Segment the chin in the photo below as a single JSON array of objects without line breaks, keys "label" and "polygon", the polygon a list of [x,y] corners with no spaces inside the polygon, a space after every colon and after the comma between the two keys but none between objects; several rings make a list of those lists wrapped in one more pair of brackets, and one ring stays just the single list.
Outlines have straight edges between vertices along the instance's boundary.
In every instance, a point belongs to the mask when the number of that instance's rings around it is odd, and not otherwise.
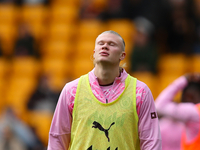
[{"label": "chin", "polygon": [[111,61],[107,58],[102,58],[97,60],[94,62],[104,63],[109,62]]}]

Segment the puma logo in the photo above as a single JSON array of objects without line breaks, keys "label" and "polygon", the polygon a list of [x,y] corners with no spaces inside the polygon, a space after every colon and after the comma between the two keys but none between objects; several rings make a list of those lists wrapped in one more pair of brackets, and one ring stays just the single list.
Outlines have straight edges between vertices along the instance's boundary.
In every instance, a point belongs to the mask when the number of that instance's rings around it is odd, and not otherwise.
[{"label": "puma logo", "polygon": [[[87,149],[88,150],[92,150],[92,145]],[[110,150],[110,147],[108,147],[107,150]],[[118,146],[117,148],[114,150],[118,150]]]},{"label": "puma logo", "polygon": [[108,129],[104,129],[101,125],[101,124],[95,121],[94,120],[92,128],[98,128],[99,130],[104,132],[106,137],[108,138],[108,142],[110,142],[110,138],[108,136],[108,132],[111,127],[111,126],[115,124],[115,122],[112,123]]}]

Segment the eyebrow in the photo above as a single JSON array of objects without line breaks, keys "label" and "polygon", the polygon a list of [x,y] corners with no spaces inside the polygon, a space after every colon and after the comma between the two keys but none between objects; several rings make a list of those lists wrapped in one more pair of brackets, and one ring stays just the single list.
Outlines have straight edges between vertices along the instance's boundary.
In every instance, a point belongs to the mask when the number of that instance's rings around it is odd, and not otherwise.
[{"label": "eyebrow", "polygon": [[117,45],[118,45],[118,43],[114,41],[110,40],[108,41],[104,40],[101,40],[96,42],[97,43],[102,42],[113,43]]}]

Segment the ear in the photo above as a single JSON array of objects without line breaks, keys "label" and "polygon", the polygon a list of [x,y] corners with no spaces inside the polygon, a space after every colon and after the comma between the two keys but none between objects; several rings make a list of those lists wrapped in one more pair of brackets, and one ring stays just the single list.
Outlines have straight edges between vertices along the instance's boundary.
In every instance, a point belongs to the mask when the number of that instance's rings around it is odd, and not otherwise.
[{"label": "ear", "polygon": [[124,60],[124,59],[126,55],[126,53],[124,52],[122,52],[120,57],[120,61]]},{"label": "ear", "polygon": [[93,50],[93,58],[95,58],[95,50]]}]

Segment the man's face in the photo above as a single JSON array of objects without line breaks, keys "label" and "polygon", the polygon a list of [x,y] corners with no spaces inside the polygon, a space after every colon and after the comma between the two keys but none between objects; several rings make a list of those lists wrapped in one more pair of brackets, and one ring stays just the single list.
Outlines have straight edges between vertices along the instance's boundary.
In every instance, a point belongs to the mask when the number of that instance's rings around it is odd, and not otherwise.
[{"label": "man's face", "polygon": [[101,62],[106,63],[115,64],[119,64],[120,61],[124,59],[125,55],[125,52],[123,50],[123,44],[122,39],[118,36],[114,34],[110,33],[104,33],[100,35],[99,35],[96,40],[95,44],[94,55],[94,59],[95,63]]}]

